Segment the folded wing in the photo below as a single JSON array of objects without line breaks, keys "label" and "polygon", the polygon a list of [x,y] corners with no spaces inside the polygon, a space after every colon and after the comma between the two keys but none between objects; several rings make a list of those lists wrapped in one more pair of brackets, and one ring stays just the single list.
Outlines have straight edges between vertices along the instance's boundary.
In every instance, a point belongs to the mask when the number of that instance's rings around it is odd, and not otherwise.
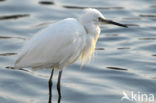
[{"label": "folded wing", "polygon": [[16,68],[33,67],[38,67],[42,68],[49,67],[53,67],[51,66],[57,67],[61,66],[68,65],[76,60],[80,55],[83,48],[85,44],[84,35],[85,37],[85,31],[83,27],[76,19],[69,18],[64,20],[63,20],[54,24],[52,24],[48,27],[42,30],[33,37],[32,38],[24,47],[17,60],[15,66]]}]

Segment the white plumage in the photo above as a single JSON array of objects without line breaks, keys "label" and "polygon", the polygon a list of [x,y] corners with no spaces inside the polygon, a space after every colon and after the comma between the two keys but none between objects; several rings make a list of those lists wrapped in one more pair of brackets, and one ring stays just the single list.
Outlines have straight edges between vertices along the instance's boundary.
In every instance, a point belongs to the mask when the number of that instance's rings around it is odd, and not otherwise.
[{"label": "white plumage", "polygon": [[26,45],[26,46],[20,55],[20,57],[17,61],[16,63],[16,67],[20,68],[27,67],[40,67],[38,68],[45,67],[50,67],[54,66],[55,67],[59,67],[59,68],[69,64],[73,62],[80,56],[81,52],[84,47],[85,39],[84,41],[85,35],[85,31],[83,27],[77,20],[72,18],[67,18],[69,19],[66,19],[51,25],[48,27],[42,30],[31,39]]},{"label": "white plumage", "polygon": [[48,27],[42,30],[38,33],[29,41],[28,41],[19,55],[19,57],[16,62],[15,67],[18,68],[32,67],[33,68],[55,68],[62,69],[67,66],[74,62],[79,58],[84,62],[92,56],[95,49],[96,43],[98,39],[100,32],[99,24],[102,22],[103,24],[109,23],[121,26],[125,26],[123,25],[118,23],[107,21],[105,18],[98,10],[89,8],[91,9],[88,9],[84,10],[83,14],[77,19],[72,18],[68,18],[60,21],[54,24],[49,25]]}]

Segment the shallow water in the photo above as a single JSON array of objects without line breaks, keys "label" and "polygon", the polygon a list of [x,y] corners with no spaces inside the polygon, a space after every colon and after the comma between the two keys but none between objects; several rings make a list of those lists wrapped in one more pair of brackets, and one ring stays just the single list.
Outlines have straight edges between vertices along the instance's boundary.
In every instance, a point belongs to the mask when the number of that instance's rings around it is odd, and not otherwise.
[{"label": "shallow water", "polygon": [[[0,71],[0,103],[48,103],[48,81],[51,71],[46,69],[44,70],[33,71],[27,68],[19,70],[16,70],[7,66],[13,66],[19,52],[27,39],[49,24],[68,17],[76,17],[85,7],[94,7],[100,10],[106,17],[129,25],[128,29],[123,28],[110,25],[101,26],[102,31],[97,44],[97,48],[94,56],[91,61],[84,65],[81,70],[81,68],[79,61],[73,64],[64,70],[62,81],[62,96],[61,103],[156,103],[156,0],[92,0],[88,1],[78,0],[60,0],[56,1],[30,0],[0,0]],[[133,101],[125,100],[121,101],[124,91],[131,97],[132,92],[138,94],[137,97],[142,94],[151,94],[155,96],[155,101],[138,101],[140,100]],[[58,96],[56,87],[57,77],[57,72],[54,77],[53,95],[52,99],[53,103],[57,103]]]}]

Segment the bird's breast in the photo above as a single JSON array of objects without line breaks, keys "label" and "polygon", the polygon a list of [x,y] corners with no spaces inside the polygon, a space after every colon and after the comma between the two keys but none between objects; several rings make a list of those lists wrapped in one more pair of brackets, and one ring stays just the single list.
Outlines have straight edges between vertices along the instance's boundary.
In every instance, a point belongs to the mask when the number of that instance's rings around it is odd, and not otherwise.
[{"label": "bird's breast", "polygon": [[95,37],[92,35],[85,35],[87,36],[85,41],[85,45],[83,49],[82,50],[80,58],[82,62],[82,63],[86,61],[87,60],[91,59],[91,57],[92,57],[95,50],[97,39],[98,41],[98,35],[99,35],[98,33],[96,37]]}]

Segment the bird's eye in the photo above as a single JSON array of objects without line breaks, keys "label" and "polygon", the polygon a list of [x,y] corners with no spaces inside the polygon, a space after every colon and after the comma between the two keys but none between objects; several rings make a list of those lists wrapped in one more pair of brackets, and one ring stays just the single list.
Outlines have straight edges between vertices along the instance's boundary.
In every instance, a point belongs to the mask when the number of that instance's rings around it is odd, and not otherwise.
[{"label": "bird's eye", "polygon": [[105,20],[103,18],[99,17],[98,18],[99,22],[103,22]]}]

